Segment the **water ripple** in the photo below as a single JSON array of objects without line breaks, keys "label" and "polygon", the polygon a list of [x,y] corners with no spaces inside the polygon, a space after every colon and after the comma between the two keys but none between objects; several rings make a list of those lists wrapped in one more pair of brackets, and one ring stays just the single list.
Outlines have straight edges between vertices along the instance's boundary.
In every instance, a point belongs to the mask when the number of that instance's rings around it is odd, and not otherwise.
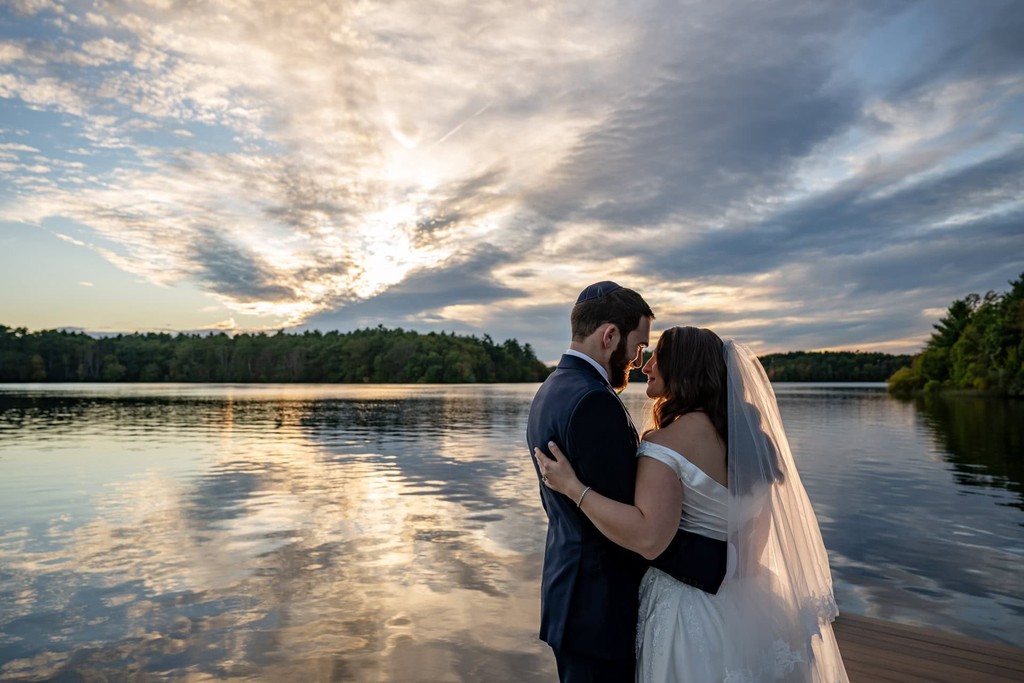
[{"label": "water ripple", "polygon": [[[486,669],[490,681],[542,681],[554,677],[550,652],[536,639],[539,576],[545,525],[533,469],[523,442],[529,403],[537,386],[399,387],[152,385],[0,387],[0,679],[45,680],[89,677],[228,678],[263,680],[473,680]],[[1024,607],[1019,570],[1024,548],[1018,442],[979,446],[985,432],[1000,433],[1021,416],[1005,410],[896,403],[877,387],[778,387],[780,407],[832,559],[841,609],[1015,642]],[[623,397],[640,422],[647,403],[641,391],[630,390]]]}]

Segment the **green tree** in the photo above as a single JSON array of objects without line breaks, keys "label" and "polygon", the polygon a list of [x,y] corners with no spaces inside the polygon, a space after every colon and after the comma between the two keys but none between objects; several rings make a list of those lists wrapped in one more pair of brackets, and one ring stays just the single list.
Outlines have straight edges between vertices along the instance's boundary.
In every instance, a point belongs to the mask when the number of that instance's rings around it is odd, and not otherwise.
[{"label": "green tree", "polygon": [[321,332],[228,335],[224,333],[196,334],[135,334],[95,338],[82,333],[52,330],[31,333],[25,328],[0,327],[0,381],[23,382],[37,381],[252,382],[453,382],[542,381],[550,370],[537,359],[531,347],[510,339],[498,345],[487,335],[484,339],[433,332],[425,335],[401,329],[369,328],[346,333]]},{"label": "green tree", "polygon": [[934,327],[936,331],[912,364],[909,373],[902,372],[889,378],[890,392],[902,396],[920,390],[931,392],[946,389],[974,390],[1012,396],[1024,396],[1024,274],[1010,283],[1010,290],[1002,295],[990,291],[983,297],[974,293],[953,302],[946,314]]}]

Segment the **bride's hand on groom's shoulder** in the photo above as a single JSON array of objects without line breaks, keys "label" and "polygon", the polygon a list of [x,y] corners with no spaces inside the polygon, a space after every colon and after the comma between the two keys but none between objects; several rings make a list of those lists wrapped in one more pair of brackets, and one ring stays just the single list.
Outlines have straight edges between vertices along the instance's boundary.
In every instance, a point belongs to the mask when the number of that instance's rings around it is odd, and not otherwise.
[{"label": "bride's hand on groom's shoulder", "polygon": [[533,455],[542,476],[543,483],[553,490],[571,496],[584,486],[579,481],[572,466],[559,448],[553,441],[549,441],[547,447],[549,452],[545,453],[541,448],[535,446]]}]

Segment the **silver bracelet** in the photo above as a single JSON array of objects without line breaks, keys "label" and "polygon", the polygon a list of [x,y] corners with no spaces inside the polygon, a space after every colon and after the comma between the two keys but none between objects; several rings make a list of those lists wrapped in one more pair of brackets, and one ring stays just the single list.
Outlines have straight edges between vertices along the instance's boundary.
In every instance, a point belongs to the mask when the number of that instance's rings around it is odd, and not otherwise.
[{"label": "silver bracelet", "polygon": [[577,506],[579,509],[581,505],[584,498],[587,493],[592,488],[588,485],[583,491],[577,502]]}]

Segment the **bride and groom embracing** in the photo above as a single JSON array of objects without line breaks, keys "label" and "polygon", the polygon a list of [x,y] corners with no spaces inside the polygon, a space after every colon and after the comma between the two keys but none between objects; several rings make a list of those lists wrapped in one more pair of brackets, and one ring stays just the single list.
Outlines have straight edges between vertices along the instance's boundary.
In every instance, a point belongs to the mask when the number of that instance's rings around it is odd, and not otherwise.
[{"label": "bride and groom embracing", "polygon": [[842,682],[848,680],[830,624],[837,615],[827,557],[815,517],[792,458],[770,382],[755,355],[745,346],[704,329],[677,326],[664,331],[643,370],[647,377],[647,395],[654,400],[651,429],[640,438],[616,391],[626,387],[629,369],[640,366],[655,314],[634,290],[606,281],[585,288],[571,312],[572,344],[535,396],[528,420],[527,440],[533,454],[548,524],[542,580],[540,637],[552,647],[561,683],[602,682],[756,683],[761,681]]}]

